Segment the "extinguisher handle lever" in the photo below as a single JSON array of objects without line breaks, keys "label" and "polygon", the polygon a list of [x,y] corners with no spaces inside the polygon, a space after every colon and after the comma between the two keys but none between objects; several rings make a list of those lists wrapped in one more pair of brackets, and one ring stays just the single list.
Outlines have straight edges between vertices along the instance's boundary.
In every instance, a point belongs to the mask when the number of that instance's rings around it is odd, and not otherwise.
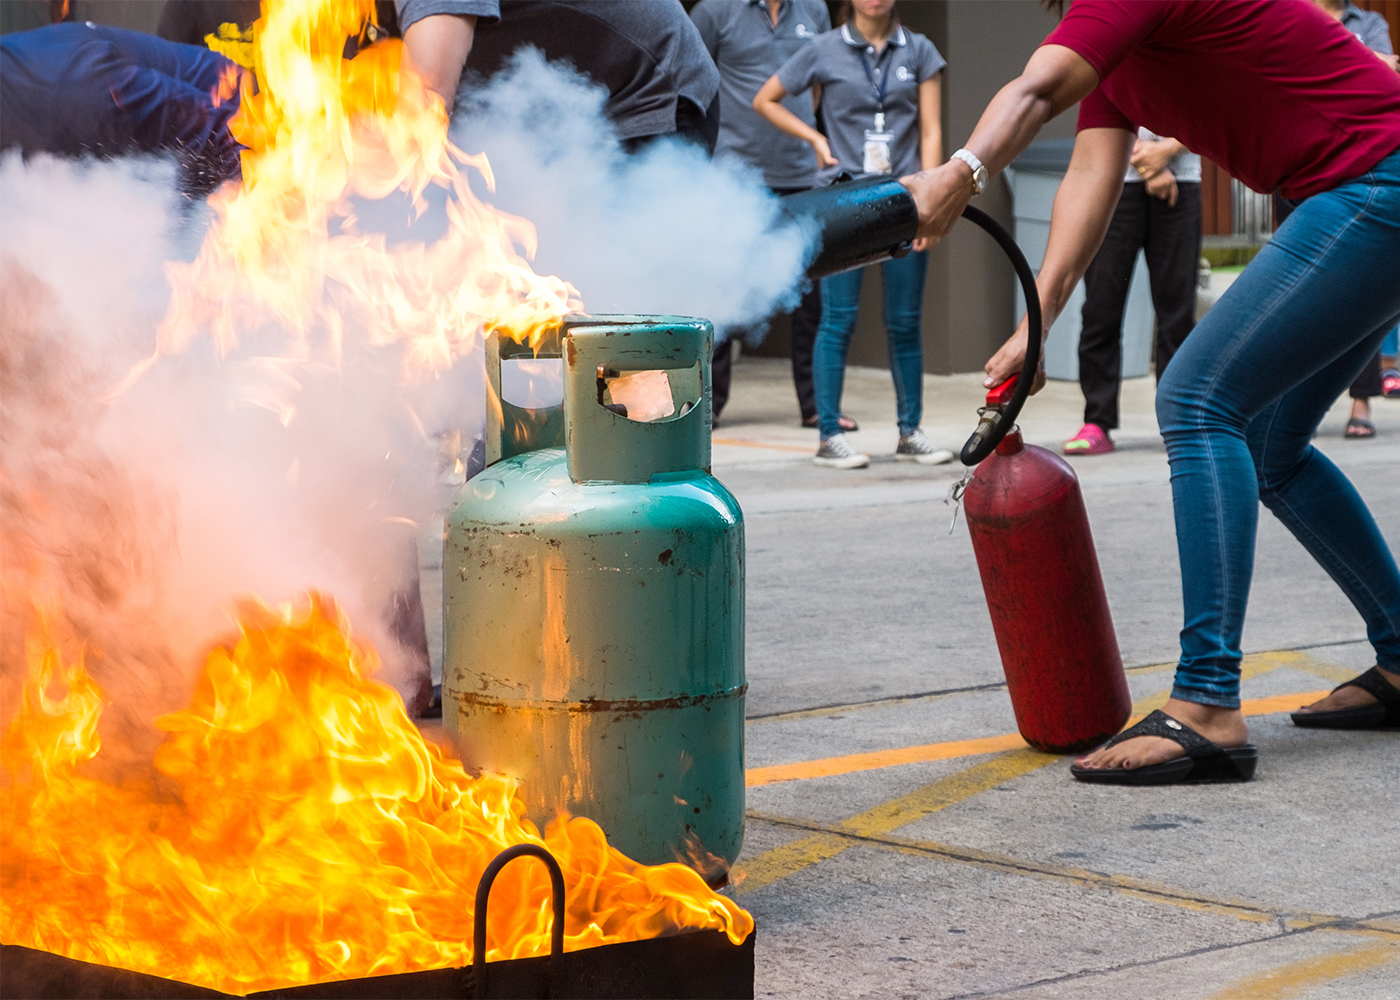
[{"label": "extinguisher handle lever", "polygon": [[1024,294],[1029,333],[1025,358],[1022,371],[988,393],[986,406],[982,411],[978,427],[963,446],[959,459],[967,466],[975,466],[988,456],[1012,428],[1034,382],[1040,360],[1043,331],[1042,313],[1034,274],[1024,255],[1010,234],[997,221],[978,209],[968,205],[962,213],[965,218],[982,228],[996,240],[1013,264]]}]

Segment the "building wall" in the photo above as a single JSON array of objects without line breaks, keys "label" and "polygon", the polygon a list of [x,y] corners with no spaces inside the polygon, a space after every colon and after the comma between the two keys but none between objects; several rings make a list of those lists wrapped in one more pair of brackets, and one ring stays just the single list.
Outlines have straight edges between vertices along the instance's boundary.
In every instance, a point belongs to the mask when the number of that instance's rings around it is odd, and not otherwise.
[{"label": "building wall", "polygon": [[[966,143],[987,104],[1001,87],[1015,77],[1058,20],[1035,0],[918,0],[898,5],[904,25],[929,37],[949,62],[942,83],[944,156]],[[959,223],[948,237],[930,252],[923,316],[924,370],[941,374],[978,370],[1013,331],[1014,272],[1000,249],[982,231],[969,223]],[[883,366],[888,363],[881,305],[882,288],[877,267],[867,269],[862,293],[861,314],[850,355],[851,364]],[[1010,191],[1004,177],[996,176],[975,204],[1010,229],[1013,221]],[[1041,138],[1073,137],[1076,111],[1071,108],[1045,127]]]},{"label": "building wall", "polygon": [[[68,18],[82,23],[87,21],[151,33],[155,32],[165,0],[68,0]],[[46,25],[61,17],[64,6],[62,0],[0,0],[0,33],[32,29]]]}]

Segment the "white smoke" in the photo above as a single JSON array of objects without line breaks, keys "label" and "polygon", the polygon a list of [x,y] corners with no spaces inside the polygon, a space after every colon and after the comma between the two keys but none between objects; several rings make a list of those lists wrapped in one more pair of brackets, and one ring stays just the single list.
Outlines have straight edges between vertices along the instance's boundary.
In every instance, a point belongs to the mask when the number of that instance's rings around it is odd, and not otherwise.
[{"label": "white smoke", "polygon": [[[23,664],[33,596],[59,611],[64,636],[85,644],[94,674],[130,709],[103,717],[137,730],[157,711],[182,705],[204,648],[228,630],[228,610],[246,594],[278,602],[317,587],[343,601],[358,633],[373,640],[405,694],[423,652],[391,619],[402,612],[414,569],[413,544],[444,504],[442,432],[461,430],[464,458],[484,426],[485,400],[481,350],[458,359],[451,370],[409,381],[400,346],[371,347],[364,332],[347,328],[340,362],[272,360],[287,338],[275,328],[240,330],[238,349],[221,359],[207,337],[160,361],[119,396],[107,392],[150,353],[170,296],[164,262],[193,258],[208,221],[206,207],[178,196],[173,165],[152,159],[81,163],[9,156],[0,161],[0,532],[3,577],[0,644],[6,711]],[[623,153],[601,111],[603,93],[578,76],[527,51],[500,77],[473,93],[453,127],[458,144],[488,152],[498,189],[482,198],[536,223],[540,239],[535,269],[574,282],[591,312],[655,312],[708,317],[721,329],[746,327],[797,301],[808,240],[787,224],[757,174],[709,162],[699,149],[665,141],[632,158]],[[403,230],[396,239],[428,239],[440,221],[429,217]],[[356,206],[362,229],[373,228],[374,206]],[[404,217],[402,202],[378,206],[381,218]],[[269,401],[294,400],[290,421]]]},{"label": "white smoke", "polygon": [[525,48],[486,85],[466,91],[452,131],[454,141],[469,152],[486,150],[497,178],[497,191],[491,199],[500,209],[532,220],[539,231],[536,271],[561,275],[578,289],[589,312],[658,313],[709,318],[719,334],[759,325],[768,315],[797,305],[810,243],[794,225],[784,225],[779,201],[763,185],[761,173],[732,160],[710,160],[698,145],[665,139],[632,156],[623,152],[601,110],[607,93],[562,63],[547,64],[537,50]]}]

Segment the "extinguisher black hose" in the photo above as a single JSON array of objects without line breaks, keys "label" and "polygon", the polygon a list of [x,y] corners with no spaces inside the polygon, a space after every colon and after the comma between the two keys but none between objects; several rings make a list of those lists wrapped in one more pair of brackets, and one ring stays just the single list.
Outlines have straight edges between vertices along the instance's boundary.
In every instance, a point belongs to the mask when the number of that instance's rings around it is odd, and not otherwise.
[{"label": "extinguisher black hose", "polygon": [[963,447],[959,459],[968,467],[976,466],[988,456],[1015,425],[1015,421],[1034,383],[1038,370],[1042,348],[1042,316],[1035,276],[1023,253],[1009,232],[987,213],[968,205],[963,212],[963,216],[986,231],[1000,246],[1013,264],[1024,294],[1029,334],[1025,358],[1020,376],[1011,398],[995,419],[988,434],[974,433]]}]

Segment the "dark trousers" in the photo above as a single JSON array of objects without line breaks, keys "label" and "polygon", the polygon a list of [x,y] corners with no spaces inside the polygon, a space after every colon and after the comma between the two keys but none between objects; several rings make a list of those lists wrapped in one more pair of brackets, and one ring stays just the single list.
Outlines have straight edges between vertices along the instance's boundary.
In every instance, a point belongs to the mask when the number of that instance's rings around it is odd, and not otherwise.
[{"label": "dark trousers", "polygon": [[1079,380],[1086,402],[1084,421],[1108,430],[1118,428],[1122,359],[1122,322],[1138,248],[1144,248],[1157,324],[1155,357],[1156,377],[1160,381],[1170,361],[1194,326],[1197,272],[1201,248],[1201,205],[1199,183],[1180,183],[1176,206],[1148,195],[1142,183],[1126,183],[1102,245],[1085,273],[1086,297],[1082,313],[1082,330],[1079,348]]},{"label": "dark trousers", "polygon": [[[820,282],[813,281],[810,288],[804,293],[798,307],[790,314],[791,332],[790,345],[794,385],[803,423],[815,418],[817,410],[813,377],[813,351],[822,313]],[[782,196],[808,190],[808,188],[797,187],[793,188],[772,188],[773,193]]]}]

